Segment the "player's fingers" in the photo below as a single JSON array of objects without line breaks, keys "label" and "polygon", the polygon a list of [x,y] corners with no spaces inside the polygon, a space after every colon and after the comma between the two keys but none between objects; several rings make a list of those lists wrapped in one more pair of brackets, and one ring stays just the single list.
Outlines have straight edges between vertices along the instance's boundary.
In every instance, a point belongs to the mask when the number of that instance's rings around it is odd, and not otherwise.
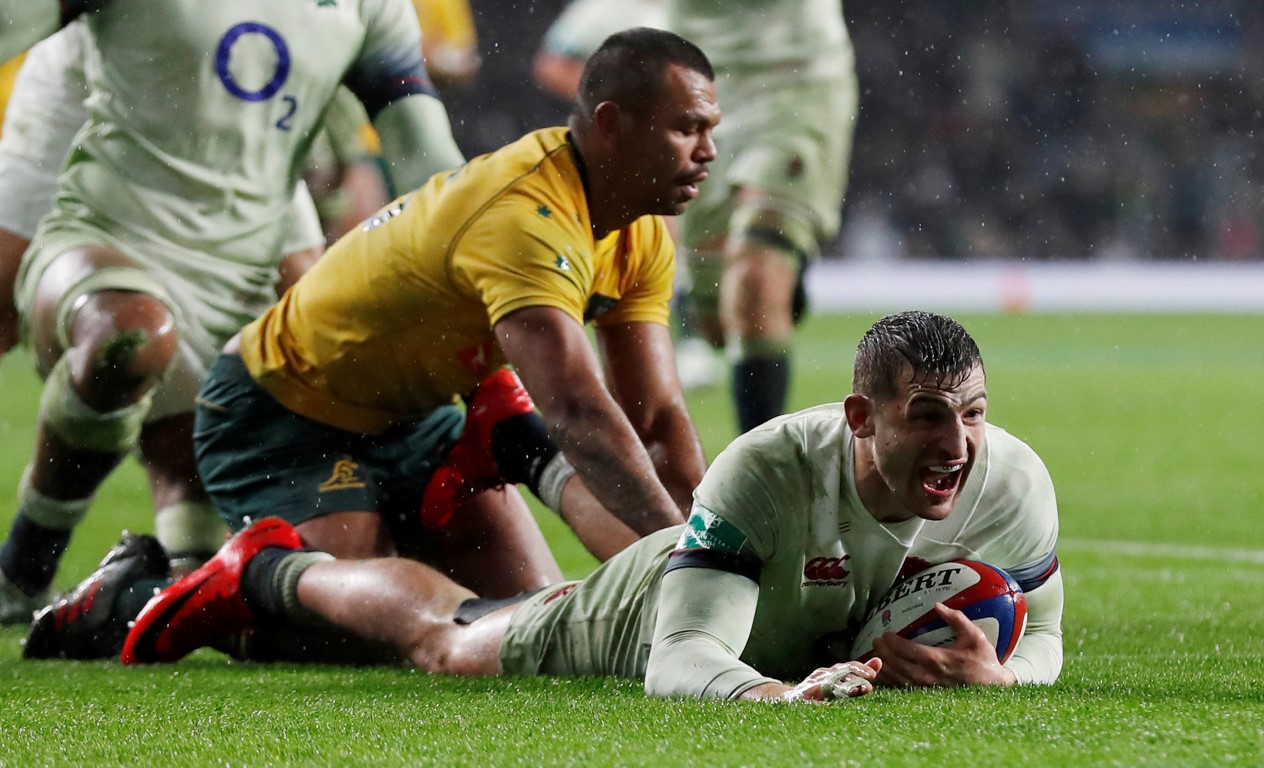
[{"label": "player's fingers", "polygon": [[878,667],[874,667],[869,664],[857,661],[849,661],[836,664],[830,669],[837,672],[854,675],[868,679],[872,679],[876,674],[877,668],[880,668],[880,662]]},{"label": "player's fingers", "polygon": [[874,682],[887,687],[904,687],[908,685],[907,671],[912,667],[908,660],[897,654],[887,653],[880,649],[880,642],[875,642],[875,652],[879,654],[872,661],[879,662],[878,672]]},{"label": "player's fingers", "polygon": [[984,632],[963,613],[957,610],[949,608],[942,603],[935,603],[934,609],[939,617],[954,631],[956,638],[954,645],[961,647],[965,646],[990,645]]},{"label": "player's fingers", "polygon": [[849,662],[832,667],[830,677],[819,685],[822,696],[825,700],[845,698],[852,698],[872,692],[873,684],[868,676],[874,674],[874,670],[866,665]]},{"label": "player's fingers", "polygon": [[888,663],[883,668],[875,680],[876,684],[886,687],[894,688],[907,687],[908,683],[907,679],[901,672],[898,666]]},{"label": "player's fingers", "polygon": [[894,635],[888,635],[875,641],[875,650],[883,664],[877,682],[882,685],[893,687],[920,687],[940,684],[947,676],[946,668],[953,661],[947,649],[922,645]]},{"label": "player's fingers", "polygon": [[966,629],[975,630],[979,629],[960,611],[950,608],[941,602],[936,602],[933,607],[937,615],[960,637]]},{"label": "player's fingers", "polygon": [[888,663],[896,658],[903,659],[914,659],[928,647],[919,644],[893,633],[887,633],[875,639],[874,644],[874,655],[881,658]]},{"label": "player's fingers", "polygon": [[[874,689],[874,685],[872,681],[862,679],[853,677],[843,682],[851,684],[844,689],[847,698],[854,698],[872,693]],[[839,691],[837,688],[834,694],[835,699],[839,697]]]}]

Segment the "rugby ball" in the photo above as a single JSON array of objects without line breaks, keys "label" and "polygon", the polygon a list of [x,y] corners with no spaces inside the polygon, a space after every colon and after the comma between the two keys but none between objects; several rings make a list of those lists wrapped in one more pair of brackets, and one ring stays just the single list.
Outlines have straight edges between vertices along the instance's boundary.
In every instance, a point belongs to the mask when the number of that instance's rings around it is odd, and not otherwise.
[{"label": "rugby ball", "polygon": [[940,602],[963,613],[982,630],[996,649],[998,660],[1003,664],[1015,648],[1026,626],[1027,610],[1025,595],[1015,581],[1002,569],[979,561],[960,559],[932,566],[896,583],[869,614],[853,642],[851,658],[864,661],[873,656],[873,640],[889,632],[925,645],[940,646],[951,644],[955,639],[955,633],[933,610],[934,603]]}]

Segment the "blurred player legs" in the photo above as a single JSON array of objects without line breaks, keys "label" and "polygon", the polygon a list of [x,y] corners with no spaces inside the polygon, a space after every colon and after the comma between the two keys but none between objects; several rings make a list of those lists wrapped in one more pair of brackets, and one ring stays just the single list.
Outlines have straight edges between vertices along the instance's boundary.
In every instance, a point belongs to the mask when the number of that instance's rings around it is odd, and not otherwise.
[{"label": "blurred player legs", "polygon": [[770,0],[756,4],[728,5],[721,10],[699,0],[667,0],[668,28],[699,44],[715,62],[717,95],[727,109],[715,136],[720,155],[698,200],[680,219],[680,239],[693,290],[687,304],[696,315],[694,331],[717,348],[723,348],[732,366],[732,387],[739,431],[745,432],[786,410],[794,326],[805,310],[801,284],[805,270],[838,231],[858,98],[853,52],[838,4],[830,0]]}]

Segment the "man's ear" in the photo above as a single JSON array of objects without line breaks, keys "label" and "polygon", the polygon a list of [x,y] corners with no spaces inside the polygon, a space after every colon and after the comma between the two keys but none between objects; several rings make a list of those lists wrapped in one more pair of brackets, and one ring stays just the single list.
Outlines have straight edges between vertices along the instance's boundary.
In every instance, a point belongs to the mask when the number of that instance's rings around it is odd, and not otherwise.
[{"label": "man's ear", "polygon": [[598,133],[608,142],[619,134],[621,125],[622,110],[618,104],[613,101],[603,101],[598,104],[593,113],[592,123]]},{"label": "man's ear", "polygon": [[872,437],[875,432],[873,422],[875,405],[869,397],[854,393],[847,396],[843,402],[845,416],[849,427],[854,435],[859,438],[865,438]]}]

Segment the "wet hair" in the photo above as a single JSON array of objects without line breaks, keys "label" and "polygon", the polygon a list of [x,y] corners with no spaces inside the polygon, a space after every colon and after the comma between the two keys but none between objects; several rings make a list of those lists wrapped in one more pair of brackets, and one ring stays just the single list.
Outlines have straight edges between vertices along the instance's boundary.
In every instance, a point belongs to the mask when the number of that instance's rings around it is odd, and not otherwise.
[{"label": "wet hair", "polygon": [[976,366],[983,368],[981,353],[976,343],[963,326],[949,317],[921,311],[909,311],[886,316],[875,323],[862,338],[858,346],[854,365],[853,392],[882,400],[900,392],[905,365],[912,369],[912,381],[919,383],[934,383],[950,388],[961,384]]},{"label": "wet hair", "polygon": [[607,38],[588,60],[582,73],[576,100],[576,117],[587,120],[600,102],[611,101],[634,113],[641,113],[652,104],[662,85],[662,75],[669,65],[678,65],[703,75],[709,80],[714,80],[714,71],[705,54],[694,44],[676,34],[663,30],[639,27],[617,33]]}]

